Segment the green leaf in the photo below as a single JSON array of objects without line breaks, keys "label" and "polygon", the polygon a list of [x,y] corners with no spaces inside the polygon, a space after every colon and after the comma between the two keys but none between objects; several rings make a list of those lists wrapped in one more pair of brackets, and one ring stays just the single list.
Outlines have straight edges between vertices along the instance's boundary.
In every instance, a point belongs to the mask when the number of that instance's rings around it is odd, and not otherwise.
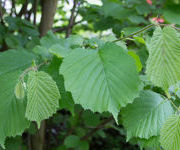
[{"label": "green leaf", "polygon": [[150,43],[149,48],[149,57],[147,61],[147,69],[146,71],[149,78],[152,82],[155,85],[161,87],[165,90],[166,90],[172,85],[176,84],[180,79],[180,38],[178,33],[172,28],[173,27],[167,26],[162,29],[160,27],[156,28],[156,29]]},{"label": "green leaf", "polygon": [[8,25],[8,30],[15,31],[13,30],[17,30],[21,27],[22,23],[20,18],[16,17],[16,18],[11,16],[7,16],[6,18],[5,16],[5,20]]},{"label": "green leaf", "polygon": [[179,142],[180,136],[180,116],[178,115],[174,115],[170,117],[165,123],[162,127],[160,137],[160,142],[162,146],[164,149],[165,150],[179,150],[180,148],[180,140]]},{"label": "green leaf", "polygon": [[71,136],[66,137],[64,143],[67,148],[74,148],[78,146],[80,142],[80,138],[78,136],[74,135],[69,135]]},{"label": "green leaf", "polygon": [[[6,142],[6,150],[18,150],[22,149],[22,138],[20,136],[16,136],[18,137],[12,138],[12,137],[7,139]],[[1,148],[0,148],[0,150],[5,150]]]},{"label": "green leaf", "polygon": [[104,2],[103,0],[102,12],[103,12],[105,16],[111,16],[115,18],[116,19],[124,19],[128,17],[134,13],[135,13],[135,11],[131,9],[125,8],[123,6],[121,3],[122,2],[117,2],[117,3],[112,1],[106,0]]},{"label": "green leaf", "polygon": [[146,148],[159,148],[160,147],[159,136],[154,136],[148,139],[138,139],[138,140],[140,144],[141,149]]},{"label": "green leaf", "polygon": [[45,47],[37,45],[37,46],[34,47],[32,51],[36,54],[40,55],[43,59],[45,59],[49,57],[50,57],[49,50]]},{"label": "green leaf", "polygon": [[54,56],[55,55],[60,58],[64,58],[70,51],[71,49],[67,47],[65,47],[60,44],[57,44],[53,45],[50,49],[50,54],[51,52]]},{"label": "green leaf", "polygon": [[16,99],[15,95],[14,94],[14,89],[19,80],[19,77],[26,68],[29,67],[33,60],[35,56],[25,51],[21,51],[9,50],[0,54],[0,85],[4,85],[0,87],[0,116],[3,120],[0,124],[0,143],[4,148],[4,142],[6,137],[21,135],[24,130],[29,127],[29,122],[25,117],[26,102]]},{"label": "green leaf", "polygon": [[149,4],[146,3],[146,4],[137,5],[136,8],[137,13],[141,15],[146,15],[152,12],[151,11]]},{"label": "green leaf", "polygon": [[77,148],[75,149],[78,150],[89,150],[89,143],[86,141],[80,141],[80,142]]},{"label": "green leaf", "polygon": [[72,46],[82,46],[83,44],[84,39],[79,35],[72,35],[68,38],[67,39],[67,43],[71,45]]},{"label": "green leaf", "polygon": [[142,91],[139,97],[135,99],[134,103],[130,104],[121,111],[123,120],[123,124],[125,127],[127,131],[127,140],[128,140],[133,137],[137,137],[147,139],[153,136],[158,136],[160,132],[161,125],[165,122],[168,117],[173,114],[173,109],[169,101],[165,100],[158,94],[154,92],[150,91]]},{"label": "green leaf", "polygon": [[52,78],[51,76],[50,76],[46,73],[42,71],[38,72],[33,72],[33,71],[29,73],[29,75],[27,85],[27,101],[28,99],[27,105],[26,112],[25,116],[31,121],[37,121],[38,123],[45,119],[49,118],[51,116],[56,112],[59,107],[59,100],[60,96],[59,91],[57,87],[56,83]]},{"label": "green leaf", "polygon": [[48,49],[53,45],[58,43],[62,41],[56,37],[55,34],[54,34],[50,31],[48,32],[47,32],[46,36],[42,37],[40,41],[41,46],[46,47]]},{"label": "green leaf", "polygon": [[83,49],[77,49],[72,52],[66,57],[64,59],[62,64],[60,68],[60,73],[64,74],[65,84],[65,88],[69,91],[71,91],[74,99],[75,103],[80,104],[86,109],[90,109],[95,112],[96,111],[101,112],[108,111],[112,113],[117,120],[118,113],[120,108],[125,106],[129,103],[132,103],[135,97],[137,97],[142,86],[141,82],[138,75],[134,61],[123,49],[115,44],[111,43],[108,43],[98,50],[94,50],[90,49],[87,50]]},{"label": "green leaf", "polygon": [[[113,35],[106,35],[108,36],[103,36],[102,39],[103,41],[108,42],[112,42],[118,39]],[[121,46],[123,50],[128,51],[128,50],[127,46],[125,42],[121,40],[122,41],[117,41],[116,44],[120,46],[120,48]],[[103,42],[103,44],[104,44],[104,43]]]},{"label": "green leaf", "polygon": [[128,54],[135,60],[136,68],[137,66],[137,70],[139,73],[142,69],[142,66],[139,56],[133,51],[128,51]]},{"label": "green leaf", "polygon": [[84,111],[82,117],[84,121],[87,126],[97,126],[100,122],[100,118],[99,114],[96,114],[90,111]]},{"label": "green leaf", "polygon": [[[84,40],[83,44],[84,44],[85,47],[90,47],[88,48],[97,49],[95,48],[100,47],[104,45],[105,43],[105,42],[98,38],[94,37],[89,39]],[[103,37],[104,39],[104,36]]]},{"label": "green leaf", "polygon": [[5,39],[5,41],[8,47],[11,48],[17,48],[21,46],[21,44],[18,36],[12,34],[8,34]]},{"label": "green leaf", "polygon": [[62,145],[56,148],[51,149],[53,150],[68,150],[65,145]]},{"label": "green leaf", "polygon": [[136,40],[134,41],[138,41],[137,42],[145,45],[146,43],[143,37],[137,36],[132,37]]},{"label": "green leaf", "polygon": [[[139,57],[144,68],[146,66],[146,62],[148,58],[149,55],[148,52],[145,47],[143,47],[137,51],[136,52],[136,53]],[[147,44],[147,43],[146,42],[146,44]]]},{"label": "green leaf", "polygon": [[14,92],[17,99],[23,99],[25,95],[25,90],[22,82],[20,80],[15,87],[15,88]]},{"label": "green leaf", "polygon": [[66,91],[65,87],[64,86],[64,80],[62,75],[59,75],[59,71],[58,71],[60,64],[61,66],[62,60],[57,58],[58,57],[53,57],[52,61],[47,70],[48,74],[50,74],[54,80],[55,81],[56,81],[58,88],[60,92],[61,98],[59,102],[59,105],[60,109],[65,109],[69,110],[74,116],[74,103],[71,93]]},{"label": "green leaf", "polygon": [[147,24],[148,23],[144,18],[144,17],[136,15],[133,15],[128,17],[129,21],[130,21],[135,24],[139,24],[142,23]]},{"label": "green leaf", "polygon": [[124,27],[126,28],[122,28],[124,29],[122,30],[126,36],[138,31],[142,29],[142,27]]},{"label": "green leaf", "polygon": [[172,6],[168,6],[168,9],[164,9],[163,12],[163,14],[164,18],[169,22],[167,23],[174,24],[179,24],[180,26],[180,14],[179,16],[180,13],[179,6],[174,6],[176,5]]}]

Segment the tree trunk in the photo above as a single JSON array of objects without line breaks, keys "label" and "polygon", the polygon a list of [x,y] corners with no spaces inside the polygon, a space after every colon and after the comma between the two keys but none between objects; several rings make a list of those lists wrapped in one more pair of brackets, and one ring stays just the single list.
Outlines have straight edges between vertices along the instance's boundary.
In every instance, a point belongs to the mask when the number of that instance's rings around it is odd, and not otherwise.
[{"label": "tree trunk", "polygon": [[[39,32],[40,30],[40,36],[44,36],[47,32],[47,31],[51,29],[54,21],[54,17],[56,10],[57,4],[57,0],[42,0],[42,15],[40,25]],[[45,140],[46,124],[45,119],[43,122],[42,120],[41,126],[37,133],[35,135],[31,136],[29,143],[29,150],[44,150],[46,149],[45,144],[46,143]]]},{"label": "tree trunk", "polygon": [[0,1],[0,21],[3,25],[3,10],[1,0]]},{"label": "tree trunk", "polygon": [[47,33],[47,31],[51,29],[53,24],[55,12],[56,12],[57,2],[57,0],[42,0],[42,14],[40,26],[39,31],[40,29],[40,35],[43,36]]},{"label": "tree trunk", "polygon": [[45,133],[46,125],[45,121],[42,121],[41,126],[37,133],[34,135],[32,135],[30,139],[29,150],[44,150],[45,148]]}]

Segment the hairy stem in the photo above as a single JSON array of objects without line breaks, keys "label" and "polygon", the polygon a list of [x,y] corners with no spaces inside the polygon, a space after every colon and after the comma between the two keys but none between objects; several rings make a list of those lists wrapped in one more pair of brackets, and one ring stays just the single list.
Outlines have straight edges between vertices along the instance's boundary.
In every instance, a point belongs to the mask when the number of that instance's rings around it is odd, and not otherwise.
[{"label": "hairy stem", "polygon": [[136,35],[138,35],[138,34],[143,32],[153,27],[154,26],[156,25],[153,24],[151,24],[147,26],[138,31],[126,36],[119,39],[113,41],[113,42],[117,42],[122,40],[125,39],[130,38]]},{"label": "hairy stem", "polygon": [[138,35],[138,34],[143,32],[155,26],[170,26],[177,30],[180,30],[180,28],[176,27],[174,26],[176,25],[164,24],[152,24],[148,25],[140,30],[131,34],[126,36],[113,41],[111,42],[116,42],[120,41],[124,39],[131,38],[136,35]]}]

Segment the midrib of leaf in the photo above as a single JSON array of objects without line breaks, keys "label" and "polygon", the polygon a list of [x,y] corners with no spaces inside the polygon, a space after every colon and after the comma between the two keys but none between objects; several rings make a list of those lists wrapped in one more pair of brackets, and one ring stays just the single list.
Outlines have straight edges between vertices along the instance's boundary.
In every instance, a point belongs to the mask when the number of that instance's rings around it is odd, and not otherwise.
[{"label": "midrib of leaf", "polygon": [[[170,39],[167,41],[164,40],[164,44],[165,42],[164,46],[165,44],[166,46],[169,50],[167,53],[166,58],[167,56],[167,64],[172,64],[170,65],[173,66],[177,65],[173,63],[172,59],[169,58],[172,57],[170,58],[174,57],[174,55],[169,53],[171,52],[168,42],[169,40],[173,40],[171,39]],[[177,79],[175,75],[174,74],[173,70],[172,69],[172,67],[170,67],[169,66],[169,70],[167,69],[165,70],[168,70],[168,71],[171,70],[169,73],[169,74],[173,74],[173,78],[176,78],[177,81]],[[166,38],[168,39],[169,37],[167,34]],[[165,36],[164,33],[163,35]],[[169,61],[168,62],[168,60],[169,60]]]},{"label": "midrib of leaf", "polygon": [[[106,86],[108,90],[109,95],[108,93],[109,96],[110,94],[110,100],[108,102],[108,107],[109,109],[110,102],[113,100],[111,94],[109,85],[106,73],[104,65],[103,61],[104,63],[104,60],[100,54],[99,55],[99,50],[97,53],[99,57],[101,66],[102,66],[102,70],[104,74],[106,82],[105,80],[106,84]],[[117,122],[117,120],[116,118],[118,117],[115,118]],[[115,115],[115,114],[114,113],[114,115]],[[116,115],[117,115],[117,114],[116,113]]]}]

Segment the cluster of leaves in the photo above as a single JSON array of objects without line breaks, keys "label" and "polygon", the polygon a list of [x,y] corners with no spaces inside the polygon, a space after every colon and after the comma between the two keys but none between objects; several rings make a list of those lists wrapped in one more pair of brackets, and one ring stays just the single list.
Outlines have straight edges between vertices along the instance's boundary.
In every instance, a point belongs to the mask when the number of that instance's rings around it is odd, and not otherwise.
[{"label": "cluster of leaves", "polygon": [[[177,150],[180,146],[178,141],[179,137],[179,109],[174,109],[170,103],[171,99],[168,91],[169,87],[176,84],[180,80],[179,63],[180,39],[179,34],[173,27],[167,26],[163,28],[159,27],[155,29],[153,36],[148,44],[149,57],[147,61],[146,74],[150,82],[143,82],[142,78],[137,74],[141,69],[140,60],[135,52],[128,51],[123,42],[116,44],[114,42],[96,39],[96,43],[92,40],[84,39],[79,36],[72,36],[67,39],[58,38],[50,32],[40,40],[40,45],[33,48],[33,53],[19,49],[6,51],[0,54],[0,77],[0,82],[2,86],[0,89],[1,96],[0,101],[1,105],[1,118],[9,118],[0,124],[0,144],[4,147],[5,138],[10,136],[21,135],[25,129],[29,127],[31,121],[36,121],[39,127],[41,121],[50,117],[58,110],[64,108],[69,109],[73,114],[73,102],[80,105],[85,109],[89,109],[94,112],[110,112],[114,117],[118,125],[118,115],[120,110],[121,121],[127,132],[127,140],[134,139],[141,143],[141,146],[160,147],[160,143],[165,150]],[[71,135],[66,138],[64,143],[67,148],[77,147],[78,145],[82,145],[81,149],[88,149],[88,143],[82,140],[77,136]],[[166,93],[168,98],[151,90],[148,85],[162,87],[162,94]],[[39,55],[39,57],[35,57],[34,53]],[[69,97],[72,93],[72,98]],[[89,116],[84,117],[89,119]]]},{"label": "cluster of leaves", "polygon": [[28,21],[24,19],[23,21],[22,19],[17,17],[15,18],[11,16],[7,16],[6,18],[5,16],[4,22],[6,25],[7,26],[1,25],[0,26],[0,45],[1,45],[0,49],[4,50],[5,49],[14,49],[18,48],[22,49],[22,47],[27,48],[25,49],[30,49],[35,45],[37,45],[39,40],[38,35],[39,37],[39,33],[37,29],[37,28]]},{"label": "cluster of leaves", "polygon": [[[103,31],[111,28],[117,37],[121,36],[123,40],[119,41],[113,36],[87,39],[77,35],[73,35],[68,39],[58,38],[54,33],[50,32],[44,37],[40,39],[36,27],[27,21],[19,18],[5,17],[4,22],[6,26],[0,25],[0,49],[11,49],[0,54],[0,99],[0,117],[3,121],[0,124],[0,143],[2,147],[9,150],[17,148],[17,150],[22,143],[20,136],[15,139],[10,138],[21,134],[25,131],[33,135],[37,130],[34,121],[40,127],[42,120],[49,119],[49,123],[60,124],[57,130],[61,130],[60,137],[54,129],[48,129],[57,139],[57,140],[50,136],[52,145],[59,150],[65,150],[73,148],[77,150],[87,150],[90,148],[87,134],[90,128],[96,129],[99,124],[101,125],[101,120],[108,117],[112,120],[111,113],[115,120],[116,124],[111,122],[105,127],[105,131],[100,130],[94,138],[102,137],[106,137],[110,140],[107,129],[112,128],[117,131],[120,135],[125,136],[130,144],[138,144],[141,149],[146,148],[172,150],[179,150],[180,146],[179,142],[180,132],[179,102],[180,96],[180,73],[179,69],[180,61],[179,57],[180,49],[180,36],[174,26],[156,27],[152,37],[142,35],[127,38],[131,41],[123,42],[124,36],[140,29],[137,25],[142,27],[149,24],[152,18],[158,15],[164,19],[166,23],[180,25],[179,18],[179,0],[156,1],[152,1],[153,5],[141,0],[127,0],[123,1],[113,0],[103,0],[103,6],[87,5],[80,8],[79,12],[84,21],[88,21],[88,24],[80,26],[82,31],[82,26],[89,26],[84,30]],[[61,115],[57,114],[60,110],[69,110]],[[80,28],[75,28],[74,32],[78,32]],[[120,149],[120,144],[115,148]]]},{"label": "cluster of leaves", "polygon": [[90,25],[89,28],[95,31],[101,31],[105,30],[110,29],[118,36],[122,36],[122,34],[127,35],[138,30],[142,27],[148,24],[157,16],[162,17],[162,19],[165,19],[168,23],[179,24],[179,1],[174,1],[170,0],[164,1],[162,0],[158,1],[152,0],[150,4],[147,1],[143,0],[126,0],[122,1],[116,0],[103,0],[102,2],[102,6],[94,5],[88,5],[88,3],[86,7],[82,7],[80,10],[80,14],[83,16],[83,20],[87,20]]}]

